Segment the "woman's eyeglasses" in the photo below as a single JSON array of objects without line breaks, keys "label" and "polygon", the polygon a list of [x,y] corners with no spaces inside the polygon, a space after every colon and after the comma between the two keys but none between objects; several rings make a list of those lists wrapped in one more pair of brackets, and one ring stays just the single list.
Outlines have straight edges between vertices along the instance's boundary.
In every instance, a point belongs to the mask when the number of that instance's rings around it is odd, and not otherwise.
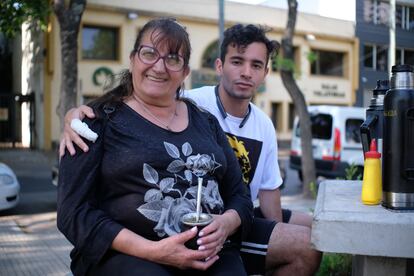
[{"label": "woman's eyeglasses", "polygon": [[155,48],[148,46],[142,45],[137,49],[138,57],[142,63],[149,65],[152,65],[156,63],[159,59],[163,59],[164,64],[167,69],[171,71],[176,71],[174,72],[180,71],[184,68],[185,62],[184,63],[184,58],[178,54],[169,54],[164,56],[160,56],[159,52]]}]

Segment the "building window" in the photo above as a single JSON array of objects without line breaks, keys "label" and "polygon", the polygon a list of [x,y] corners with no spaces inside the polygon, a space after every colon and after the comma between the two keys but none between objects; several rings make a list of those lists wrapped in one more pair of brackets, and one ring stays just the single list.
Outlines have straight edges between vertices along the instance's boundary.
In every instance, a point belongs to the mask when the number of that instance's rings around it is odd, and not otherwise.
[{"label": "building window", "polygon": [[364,0],[364,21],[367,22],[375,24],[383,25],[387,25],[389,21],[389,13],[390,7],[389,2],[378,0]]},{"label": "building window", "polygon": [[396,16],[395,21],[396,27],[403,28],[404,25],[403,22],[405,19],[405,7],[404,7],[400,5],[396,5]]},{"label": "building window", "polygon": [[311,63],[311,74],[314,75],[338,76],[344,76],[344,53],[319,50],[311,50],[315,54],[316,60]]},{"label": "building window", "polygon": [[364,21],[369,23],[373,23],[374,19],[373,20],[374,14],[374,10],[373,1],[371,0],[365,0],[363,3],[363,11]]},{"label": "building window", "polygon": [[402,62],[403,58],[403,49],[396,49],[395,60],[395,64],[405,64]]},{"label": "building window", "polygon": [[364,50],[363,54],[364,66],[365,68],[369,68],[374,69],[375,59],[376,53],[375,55],[376,49],[374,46],[370,45],[364,45]]},{"label": "building window", "polygon": [[82,29],[82,59],[99,60],[118,60],[118,28],[96,26],[84,25]]},{"label": "building window", "polygon": [[407,30],[413,30],[414,28],[414,7],[398,5],[396,5],[396,27]]},{"label": "building window", "polygon": [[377,55],[376,62],[376,70],[379,71],[387,71],[388,69],[388,47],[386,46],[377,46],[377,52],[376,57]]},{"label": "building window", "polygon": [[414,30],[414,7],[409,7],[409,14],[406,21],[407,22],[406,25],[407,29],[412,30]]},{"label": "building window", "polygon": [[370,45],[364,45],[363,59],[364,61],[364,67],[379,71],[387,71],[388,61],[388,49],[386,46]]},{"label": "building window", "polygon": [[293,71],[299,71],[296,69],[300,68],[300,54],[299,47],[295,46],[293,48],[293,62],[291,61],[285,61],[283,58],[281,53],[280,53],[276,56],[271,56],[271,61],[270,65],[271,69],[272,72],[276,72],[282,68],[287,66],[287,69],[293,69]]},{"label": "building window", "polygon": [[[389,22],[389,14],[390,6],[389,1],[379,0],[364,0],[364,21],[370,23],[378,25],[383,25],[388,26]],[[414,7],[410,6],[406,6],[397,4],[396,7],[395,21],[397,27],[407,30],[414,30]]]},{"label": "building window", "polygon": [[414,64],[414,50],[402,49],[397,49],[396,52],[396,64]]},{"label": "building window", "polygon": [[210,68],[214,70],[215,68],[215,62],[219,55],[218,41],[215,41],[208,46],[204,53],[202,57],[202,68]]},{"label": "building window", "polygon": [[404,55],[403,64],[409,64],[414,65],[414,50],[409,50],[405,49],[404,51]]},{"label": "building window", "polygon": [[277,103],[273,102],[271,105],[271,119],[275,128],[277,131],[281,131],[282,127],[282,119],[281,121],[282,115],[282,107],[281,103]]}]

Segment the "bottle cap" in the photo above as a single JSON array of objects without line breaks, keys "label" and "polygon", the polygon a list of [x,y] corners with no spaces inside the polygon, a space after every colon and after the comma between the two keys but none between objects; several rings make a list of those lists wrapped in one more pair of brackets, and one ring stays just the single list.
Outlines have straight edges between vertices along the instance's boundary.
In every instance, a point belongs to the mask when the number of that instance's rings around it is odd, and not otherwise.
[{"label": "bottle cap", "polygon": [[373,95],[375,96],[380,95],[385,95],[387,91],[389,88],[389,80],[377,80],[377,84],[373,91]]},{"label": "bottle cap", "polygon": [[392,73],[403,72],[414,72],[414,67],[408,64],[401,64],[403,65],[399,64],[401,65],[396,65],[392,66]]},{"label": "bottle cap", "polygon": [[381,152],[380,154],[377,150],[377,146],[376,141],[377,140],[373,139],[372,138],[370,146],[370,150],[369,151],[365,153],[365,158],[372,158],[379,159],[381,156]]}]

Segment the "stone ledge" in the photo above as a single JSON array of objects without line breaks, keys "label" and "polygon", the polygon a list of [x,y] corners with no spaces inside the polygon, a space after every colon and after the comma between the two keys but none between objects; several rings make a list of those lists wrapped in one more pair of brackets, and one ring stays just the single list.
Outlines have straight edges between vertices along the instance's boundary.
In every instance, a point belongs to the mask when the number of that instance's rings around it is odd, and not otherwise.
[{"label": "stone ledge", "polygon": [[392,257],[403,258],[414,258],[414,213],[396,213],[388,210],[379,205],[373,206],[362,205],[360,198],[362,181],[356,181],[332,180],[322,182],[320,185],[314,215],[314,219],[312,227],[312,244],[317,249],[326,252],[345,253],[362,255]]}]

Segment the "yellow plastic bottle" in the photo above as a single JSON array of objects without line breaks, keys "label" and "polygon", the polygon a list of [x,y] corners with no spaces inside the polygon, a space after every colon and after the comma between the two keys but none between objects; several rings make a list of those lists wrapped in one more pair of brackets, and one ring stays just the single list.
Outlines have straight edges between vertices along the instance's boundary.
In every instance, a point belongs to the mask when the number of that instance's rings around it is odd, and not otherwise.
[{"label": "yellow plastic bottle", "polygon": [[381,202],[382,192],[382,184],[381,165],[380,160],[381,154],[377,151],[377,147],[375,139],[372,139],[370,146],[370,151],[365,153],[364,170],[362,188],[361,199],[364,204],[369,205],[376,205]]}]

